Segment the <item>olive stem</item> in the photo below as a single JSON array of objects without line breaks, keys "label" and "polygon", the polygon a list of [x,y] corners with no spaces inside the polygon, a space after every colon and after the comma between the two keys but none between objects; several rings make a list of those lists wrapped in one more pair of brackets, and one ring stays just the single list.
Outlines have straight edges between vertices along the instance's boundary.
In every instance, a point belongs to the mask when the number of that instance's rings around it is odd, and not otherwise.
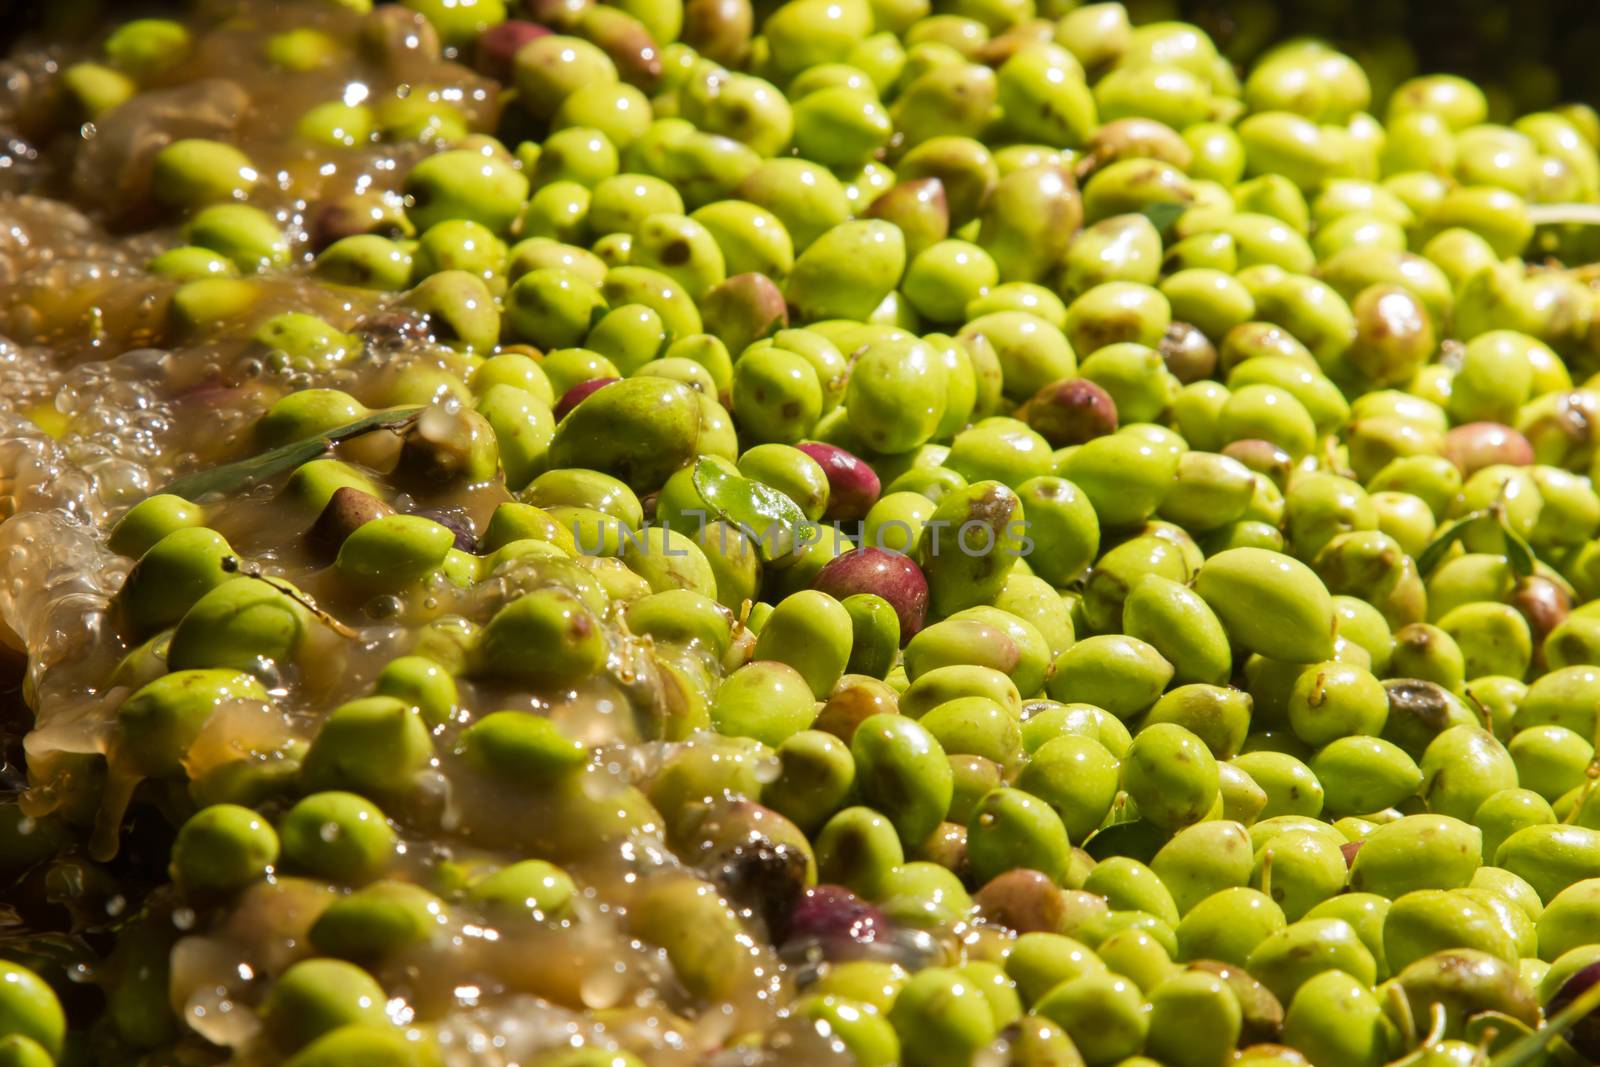
[{"label": "olive stem", "polygon": [[741,602],[734,624],[733,636],[736,637],[747,627],[749,618],[753,610],[754,602],[749,598],[745,598]]},{"label": "olive stem", "polygon": [[1489,1051],[1500,1032],[1498,1028],[1491,1026],[1487,1026],[1481,1036],[1474,1056],[1473,1065],[1485,1064],[1489,1063]]},{"label": "olive stem", "polygon": [[1353,471],[1339,461],[1337,438],[1331,434],[1323,438],[1322,455],[1321,461],[1324,468],[1330,473],[1343,477],[1353,477]]},{"label": "olive stem", "polygon": [[1401,1036],[1403,1046],[1407,1048],[1415,1047],[1417,1039],[1415,1020],[1408,998],[1402,988],[1396,985],[1388,985],[1389,1006]]},{"label": "olive stem", "polygon": [[1085,154],[1077,163],[1073,169],[1075,179],[1081,182],[1085,181],[1088,177],[1111,157],[1112,153],[1102,147],[1098,147]]},{"label": "olive stem", "polygon": [[1467,700],[1477,711],[1484,729],[1489,732],[1493,733],[1493,718],[1490,709],[1478,698],[1469,685],[1463,685],[1463,692]]},{"label": "olive stem", "polygon": [[1430,1027],[1429,1031],[1422,1041],[1422,1047],[1430,1047],[1443,1040],[1448,1025],[1448,1014],[1442,1002],[1434,1001],[1430,1006]]},{"label": "olive stem", "polygon": [[1600,780],[1600,756],[1590,761],[1585,773],[1587,780],[1583,787],[1583,791],[1563,821],[1564,824],[1574,824],[1581,813]]}]

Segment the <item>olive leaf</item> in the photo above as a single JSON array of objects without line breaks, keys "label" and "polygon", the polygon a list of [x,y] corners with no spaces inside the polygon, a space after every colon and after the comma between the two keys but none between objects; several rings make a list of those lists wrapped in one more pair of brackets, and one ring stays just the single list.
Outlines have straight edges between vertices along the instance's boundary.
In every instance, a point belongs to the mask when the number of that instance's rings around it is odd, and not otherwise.
[{"label": "olive leaf", "polygon": [[1566,1063],[1561,1050],[1571,1047],[1561,1040],[1579,1021],[1600,1007],[1600,982],[1595,982],[1549,1019],[1543,1027],[1529,1031],[1494,1056],[1489,1067],[1540,1067],[1551,1060],[1557,1063]]},{"label": "olive leaf", "polygon": [[1129,831],[1119,831],[1119,827],[1130,826],[1139,822],[1140,818],[1137,806],[1125,792],[1119,792],[1112,806],[1100,825],[1090,834],[1085,843],[1108,834],[1112,842],[1122,833]]},{"label": "olive leaf", "polygon": [[717,519],[738,528],[754,541],[758,555],[766,563],[788,555],[794,550],[797,538],[808,522],[802,509],[784,493],[763,484],[729,473],[716,463],[703,458],[695,464],[692,477],[695,488]]},{"label": "olive leaf", "polygon": [[[88,963],[97,958],[95,951],[76,933],[37,931],[18,925],[16,930],[0,934],[0,949],[9,958],[28,962],[29,966],[40,968],[40,964],[49,963],[66,968],[74,965]],[[7,926],[21,921],[8,918]]]},{"label": "olive leaf", "polygon": [[[1486,1011],[1471,1016],[1464,1024],[1464,1040],[1475,1045],[1483,1045],[1491,1055],[1508,1049],[1518,1041],[1538,1032],[1521,1020],[1499,1011]],[[1588,1061],[1563,1039],[1546,1033],[1540,1039],[1546,1044],[1543,1056],[1534,1061],[1535,1067],[1586,1067]]]},{"label": "olive leaf", "polygon": [[1444,527],[1416,558],[1417,571],[1425,578],[1441,562],[1451,547],[1465,535],[1471,524],[1490,515],[1489,510],[1479,510],[1462,517]]},{"label": "olive leaf", "polygon": [[1501,519],[1507,561],[1512,571],[1519,579],[1531,576],[1535,570],[1537,559],[1531,547],[1523,537],[1511,529],[1503,515]]},{"label": "olive leaf", "polygon": [[1160,234],[1165,235],[1177,221],[1189,208],[1188,204],[1166,202],[1151,203],[1140,209],[1138,213],[1146,217]]},{"label": "olive leaf", "polygon": [[287,444],[239,461],[180,477],[165,487],[162,492],[195,501],[212,494],[229,494],[260,484],[323,455],[336,444],[378,429],[402,431],[416,419],[422,408],[414,406],[372,412],[361,418],[305,439]]}]

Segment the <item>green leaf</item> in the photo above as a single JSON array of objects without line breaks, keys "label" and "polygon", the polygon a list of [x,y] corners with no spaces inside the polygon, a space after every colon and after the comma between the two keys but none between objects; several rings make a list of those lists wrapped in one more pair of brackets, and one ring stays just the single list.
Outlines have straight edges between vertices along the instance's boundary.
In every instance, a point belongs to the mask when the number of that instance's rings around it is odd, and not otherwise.
[{"label": "green leaf", "polygon": [[1416,565],[1420,575],[1426,578],[1443,559],[1451,547],[1463,537],[1472,523],[1486,517],[1490,514],[1486,509],[1471,513],[1445,526],[1416,558]]},{"label": "green leaf", "polygon": [[1548,1058],[1557,1063],[1567,1063],[1564,1052],[1571,1047],[1561,1040],[1575,1024],[1593,1011],[1600,1008],[1600,981],[1586,989],[1539,1029],[1529,1031],[1492,1058],[1489,1067],[1543,1067]]},{"label": "green leaf", "polygon": [[[1465,1022],[1463,1038],[1470,1044],[1479,1045],[1494,1031],[1486,1046],[1491,1055],[1507,1050],[1519,1041],[1537,1032],[1521,1020],[1498,1011],[1486,1011],[1472,1016]],[[1546,1043],[1545,1055],[1533,1062],[1538,1067],[1586,1067],[1587,1061],[1563,1039],[1545,1033],[1539,1040]]]},{"label": "green leaf", "polygon": [[1507,561],[1514,574],[1519,578],[1531,577],[1535,570],[1537,559],[1530,545],[1521,536],[1511,529],[1503,515],[1501,521],[1504,539]]},{"label": "green leaf", "polygon": [[1155,202],[1147,205],[1138,212],[1148,219],[1159,233],[1166,235],[1181,216],[1189,209],[1192,205],[1168,202]]},{"label": "green leaf", "polygon": [[1103,821],[1097,832],[1138,821],[1140,817],[1138,807],[1126,793],[1119,793]]},{"label": "green leaf", "polygon": [[754,540],[759,557],[766,563],[788,555],[794,550],[796,539],[807,522],[804,512],[791,498],[779,491],[763,484],[729,473],[713,461],[702,459],[695,464],[692,483],[716,518],[740,529]]},{"label": "green leaf", "polygon": [[293,442],[237,462],[193,473],[177,479],[161,491],[196,502],[212,494],[229,494],[255,486],[323,455],[336,444],[378,429],[402,430],[415,420],[422,407],[413,406],[373,412],[359,419],[300,441]]}]

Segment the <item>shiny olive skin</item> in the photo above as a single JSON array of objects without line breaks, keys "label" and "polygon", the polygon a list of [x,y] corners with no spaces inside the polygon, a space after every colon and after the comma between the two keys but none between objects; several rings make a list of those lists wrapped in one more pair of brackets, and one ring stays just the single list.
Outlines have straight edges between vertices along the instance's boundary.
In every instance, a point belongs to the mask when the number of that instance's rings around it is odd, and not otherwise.
[{"label": "shiny olive skin", "polygon": [[[254,1062],[412,1067],[481,1055],[552,1067],[782,1061],[916,1067],[1200,1067],[1478,1063],[1551,1018],[1592,974],[1600,912],[1600,798],[1593,781],[1600,680],[1600,316],[1585,209],[1600,199],[1600,120],[1513,35],[1546,12],[1477,12],[1436,43],[1339,1],[1206,11],[1068,0],[427,0],[235,1],[228,16],[100,12],[62,52],[63,6],[7,64],[8,204],[0,320],[13,394],[5,416],[3,640],[23,702],[0,819],[0,869],[14,881],[15,963],[0,961],[0,1064],[205,1060],[201,1040]],[[1426,74],[1440,47],[1484,65],[1467,76]],[[73,987],[87,944],[104,1003]],[[1557,25],[1582,55],[1586,28]]]}]

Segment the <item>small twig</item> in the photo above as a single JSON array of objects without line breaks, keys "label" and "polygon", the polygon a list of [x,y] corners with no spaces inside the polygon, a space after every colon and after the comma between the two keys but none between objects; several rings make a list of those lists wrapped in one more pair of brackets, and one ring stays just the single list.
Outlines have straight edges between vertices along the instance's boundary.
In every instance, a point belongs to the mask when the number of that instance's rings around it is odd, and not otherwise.
[{"label": "small twig", "polygon": [[1478,698],[1469,685],[1463,685],[1463,692],[1466,698],[1477,710],[1480,718],[1486,731],[1493,733],[1493,719],[1491,710]]},{"label": "small twig", "polygon": [[345,638],[353,639],[359,636],[357,631],[343,623],[293,587],[264,575],[257,563],[245,563],[232,555],[221,558],[221,567],[223,571],[262,582],[299,604],[326,626]]}]

